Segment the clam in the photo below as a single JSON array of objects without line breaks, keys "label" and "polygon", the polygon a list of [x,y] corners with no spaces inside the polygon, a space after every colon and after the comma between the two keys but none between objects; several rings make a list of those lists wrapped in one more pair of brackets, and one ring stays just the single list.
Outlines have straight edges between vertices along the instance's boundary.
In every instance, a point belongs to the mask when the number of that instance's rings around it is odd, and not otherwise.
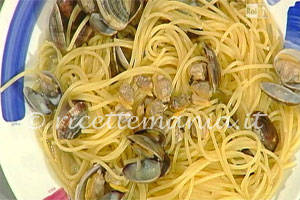
[{"label": "clam", "polygon": [[139,88],[142,90],[148,91],[152,90],[153,86],[153,84],[151,78],[151,77],[143,75],[138,75],[140,76],[136,76],[135,79],[136,84],[138,87]]},{"label": "clam", "polygon": [[191,65],[189,72],[190,77],[191,81],[205,81],[207,74],[207,64],[202,62],[198,62],[200,63],[195,63]]},{"label": "clam", "polygon": [[159,144],[159,145],[164,146],[165,144],[166,139],[164,134],[163,134],[161,130],[155,129],[144,129],[140,130],[134,133],[136,135],[142,134],[142,135],[146,136],[152,140],[153,141]]},{"label": "clam", "polygon": [[53,8],[50,16],[49,23],[49,29],[50,35],[52,40],[59,49],[63,49],[63,50],[67,48],[66,40],[65,35],[63,23],[62,18],[58,4],[56,3]]},{"label": "clam", "polygon": [[276,84],[277,83],[266,82],[262,82],[261,85],[261,89],[268,95],[274,99],[288,105],[296,105],[300,104],[300,95],[287,88],[282,85]]},{"label": "clam", "polygon": [[[86,198],[85,190],[88,181],[90,177],[94,175],[96,172],[95,178],[93,179],[94,185],[96,180],[97,182],[98,180],[97,184],[99,188],[98,187],[97,192],[93,193],[95,194],[97,193],[100,198],[104,195],[104,181],[102,173],[102,169],[103,170],[101,165],[97,164],[98,165],[95,165],[84,174],[81,178],[76,188],[75,195],[75,200],[79,200],[84,199],[85,196]],[[93,181],[90,181],[89,185],[93,184],[91,182]],[[102,175],[102,179],[101,177]]]},{"label": "clam", "polygon": [[89,14],[91,14],[97,11],[98,9],[96,2],[93,0],[77,0],[77,3],[81,9],[82,10],[86,13]]},{"label": "clam", "polygon": [[182,110],[189,106],[189,105],[191,102],[190,96],[185,94],[181,94],[183,95],[176,96],[171,99],[171,103],[170,106],[171,110],[176,111],[174,112]]},{"label": "clam", "polygon": [[103,35],[108,36],[112,36],[116,34],[117,32],[116,30],[112,29],[105,23],[103,18],[100,13],[92,13],[90,16],[89,23],[92,29],[97,32]]},{"label": "clam", "polygon": [[212,87],[214,93],[217,90],[220,84],[221,78],[221,70],[219,62],[217,57],[215,53],[208,45],[204,44],[204,49],[206,56],[208,59],[207,69],[210,83]]},{"label": "clam", "polygon": [[161,173],[160,177],[164,176],[170,171],[171,167],[171,161],[168,155],[166,154],[165,153],[164,159],[165,160],[161,161]]},{"label": "clam", "polygon": [[164,77],[165,76],[159,75],[157,75],[153,77],[154,89],[154,93],[156,97],[164,103],[166,103],[170,101],[170,99],[172,91],[172,85],[171,81]]},{"label": "clam", "polygon": [[106,24],[111,28],[118,31],[125,29],[127,25],[131,22],[137,14],[143,7],[144,0],[130,0],[132,1],[124,0],[96,0],[101,14]]},{"label": "clam", "polygon": [[94,33],[91,27],[87,25],[86,24],[80,32],[77,38],[75,43],[77,47],[82,45],[91,38],[93,38],[91,37],[95,34]]},{"label": "clam", "polygon": [[50,115],[55,106],[57,106],[60,101],[62,94],[61,87],[59,82],[53,74],[47,71],[43,71],[40,73],[38,73],[39,90],[37,91],[31,88],[27,87],[24,88],[24,95],[27,102],[33,110],[42,114],[46,115]]},{"label": "clam", "polygon": [[62,15],[68,18],[70,17],[73,10],[76,4],[76,1],[72,0],[57,0],[57,3],[59,8]]},{"label": "clam", "polygon": [[131,105],[134,103],[134,99],[135,93],[134,95],[134,90],[131,85],[125,82],[120,86],[119,91],[119,95],[121,99],[122,100],[127,103]]},{"label": "clam", "polygon": [[126,108],[121,104],[117,104],[115,107],[115,113],[117,114],[121,114],[118,120],[122,123],[120,124],[127,124],[130,119],[133,115],[133,112],[130,110]]},{"label": "clam", "polygon": [[124,69],[128,69],[130,64],[129,63],[131,58],[132,50],[130,49],[125,48],[118,46],[115,47],[117,61],[122,68]]},{"label": "clam", "polygon": [[47,71],[41,71],[43,72],[39,73],[39,81],[42,94],[44,94],[48,99],[51,103],[52,105],[57,106],[62,96],[62,92],[60,83],[56,77],[51,73]]},{"label": "clam", "polygon": [[196,81],[191,84],[191,89],[193,93],[192,96],[192,102],[195,104],[200,104],[204,102],[208,102],[212,96],[211,88],[209,83],[208,82]]},{"label": "clam", "polygon": [[254,127],[254,131],[258,136],[260,140],[265,147],[267,149],[273,152],[274,152],[278,144],[279,140],[277,131],[274,125],[268,117],[264,113],[259,111],[256,111],[251,114],[252,121],[253,120],[255,120],[255,125],[256,123],[257,127]]},{"label": "clam", "polygon": [[127,137],[131,142],[135,151],[137,151],[138,154],[141,154],[148,158],[151,158],[156,157],[160,160],[163,160],[164,158],[165,153],[163,147],[152,138],[147,135],[143,134],[135,134]]},{"label": "clam", "polygon": [[29,87],[25,87],[23,91],[25,98],[30,107],[35,111],[45,115],[50,115],[52,112],[51,104],[49,100],[46,99],[44,95],[36,91]]},{"label": "clam", "polygon": [[123,168],[123,173],[125,177],[129,180],[133,182],[140,183],[149,183],[153,182],[158,179],[161,175],[161,164],[158,160],[146,158],[137,162],[128,164]]},{"label": "clam", "polygon": [[103,175],[104,173],[104,169],[101,165],[97,164],[96,164],[83,175],[80,180],[76,188],[75,195],[75,200],[80,200],[84,199],[89,200],[96,200],[100,199],[104,200],[121,200],[124,195],[124,193],[118,191],[114,191],[108,186],[107,185]]},{"label": "clam", "polygon": [[287,86],[291,84],[299,84],[300,82],[300,52],[294,49],[284,49],[277,54],[274,59],[274,67],[282,83]]},{"label": "clam", "polygon": [[79,102],[74,105],[74,107],[69,110],[60,121],[58,125],[57,130],[58,138],[61,139],[66,139],[71,140],[75,138],[79,135],[82,126],[86,119],[87,113],[87,106],[84,102]]},{"label": "clam", "polygon": [[164,102],[160,101],[162,100],[156,99],[154,100],[146,106],[146,116],[149,117],[157,117],[162,116],[164,112],[167,108],[167,106],[162,103]]},{"label": "clam", "polygon": [[100,200],[121,200],[123,198],[124,194],[124,193],[117,191],[114,191],[110,192],[104,195],[102,199]]}]

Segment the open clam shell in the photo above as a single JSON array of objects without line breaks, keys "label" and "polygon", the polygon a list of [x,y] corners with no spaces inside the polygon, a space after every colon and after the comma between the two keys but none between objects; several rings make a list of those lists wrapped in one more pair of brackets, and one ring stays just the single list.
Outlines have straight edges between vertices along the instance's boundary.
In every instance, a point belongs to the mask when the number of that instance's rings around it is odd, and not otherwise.
[{"label": "open clam shell", "polygon": [[142,153],[145,156],[150,158],[155,156],[160,160],[164,160],[164,157],[165,153],[163,148],[160,144],[153,140],[151,139],[153,138],[143,134],[134,134],[136,135],[131,135],[127,137],[131,142],[134,146],[134,149],[138,151],[138,153]]},{"label": "open clam shell", "polygon": [[89,14],[96,12],[98,9],[96,2],[93,0],[77,0],[77,3],[81,9],[82,10],[86,13]]},{"label": "open clam shell", "polygon": [[266,82],[262,82],[261,85],[261,89],[269,96],[276,100],[286,104],[289,105],[296,105],[300,104],[300,95],[287,88],[282,85],[276,84],[277,83]]},{"label": "open clam shell", "polygon": [[56,3],[53,8],[50,16],[49,23],[49,28],[50,36],[52,40],[59,49],[64,50],[67,48],[66,40],[63,23],[62,18],[58,4]]},{"label": "open clam shell", "polygon": [[103,35],[108,36],[112,36],[118,33],[117,32],[117,31],[111,28],[105,23],[103,18],[101,14],[99,13],[92,13],[90,16],[89,23],[92,29],[97,32]]},{"label": "open clam shell", "polygon": [[152,182],[156,180],[160,177],[161,173],[161,163],[154,159],[144,159],[139,161],[141,162],[139,164],[138,162],[127,164],[123,169],[123,173],[125,177],[129,180],[133,182],[140,183],[148,183]]},{"label": "open clam shell", "polygon": [[164,176],[170,171],[171,167],[171,162],[170,157],[166,154],[165,153],[164,159],[161,163],[161,173],[160,177]]},{"label": "open clam shell", "polygon": [[300,83],[300,53],[298,50],[292,49],[284,49],[281,51],[275,56],[274,61],[274,67],[281,81],[284,85],[295,84]]},{"label": "open clam shell", "polygon": [[208,62],[207,69],[210,83],[212,88],[214,93],[218,88],[220,84],[221,80],[221,68],[217,57],[215,53],[208,45],[204,44],[204,49],[207,59],[208,57]]},{"label": "open clam shell", "polygon": [[114,190],[108,186],[108,185],[105,180],[104,175],[104,169],[101,165],[97,164],[96,164],[83,175],[80,180],[76,188],[75,195],[75,200],[84,200],[82,199],[91,200],[95,199],[108,200],[120,200],[124,197],[124,193]]},{"label": "open clam shell", "polygon": [[142,135],[146,136],[152,140],[153,141],[157,143],[162,146],[166,145],[165,144],[166,140],[165,136],[161,130],[155,129],[143,129],[141,130],[140,130],[134,133],[136,135],[142,134]]},{"label": "open clam shell", "polygon": [[254,131],[258,136],[265,148],[273,152],[274,152],[278,144],[279,140],[277,131],[274,125],[268,117],[264,113],[259,111],[256,111],[251,114],[252,119],[255,117],[256,122],[255,122],[259,128],[259,129],[254,128]]},{"label": "open clam shell", "polygon": [[62,88],[60,83],[58,80],[51,72],[47,71],[42,71],[39,75],[40,85],[41,91],[48,99],[54,106],[57,106],[59,103],[62,96]]},{"label": "open clam shell", "polygon": [[58,124],[57,132],[59,140],[60,139],[66,139],[70,140],[74,139],[78,136],[81,131],[82,126],[84,123],[86,119],[87,113],[87,106],[84,102],[79,102],[65,114]]},{"label": "open clam shell", "polygon": [[[81,178],[76,188],[75,195],[75,200],[80,200],[84,199],[85,195],[85,191],[88,179],[94,174],[98,172],[96,171],[100,171],[101,173],[102,166],[98,164],[96,165],[95,165],[84,174]],[[101,192],[103,197],[104,193],[104,183],[101,185],[100,183],[99,187],[102,187],[103,192]]]},{"label": "open clam shell", "polygon": [[36,91],[29,87],[25,87],[23,91],[24,95],[26,101],[33,110],[42,114],[46,115],[50,115],[52,112],[51,104],[44,95]]},{"label": "open clam shell", "polygon": [[131,9],[131,5],[134,1],[124,0],[96,0],[100,11],[100,13],[103,17],[107,25],[111,28],[118,31],[121,30],[125,29],[129,22]]}]

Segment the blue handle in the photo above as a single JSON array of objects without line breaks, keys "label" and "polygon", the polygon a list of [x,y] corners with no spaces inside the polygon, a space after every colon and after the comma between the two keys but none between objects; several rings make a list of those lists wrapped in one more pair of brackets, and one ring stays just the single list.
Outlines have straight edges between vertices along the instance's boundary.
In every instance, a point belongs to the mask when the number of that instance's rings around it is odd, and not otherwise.
[{"label": "blue handle", "polygon": [[[20,0],[18,4],[12,19],[9,29],[4,50],[2,66],[1,81],[1,85],[5,84],[9,80],[24,70],[25,65],[25,61],[32,32],[35,24],[42,8],[45,2],[44,0]],[[20,120],[24,118],[25,114],[25,109],[23,93],[23,79],[16,82],[5,91],[1,95],[2,114],[5,121],[11,122]]]}]

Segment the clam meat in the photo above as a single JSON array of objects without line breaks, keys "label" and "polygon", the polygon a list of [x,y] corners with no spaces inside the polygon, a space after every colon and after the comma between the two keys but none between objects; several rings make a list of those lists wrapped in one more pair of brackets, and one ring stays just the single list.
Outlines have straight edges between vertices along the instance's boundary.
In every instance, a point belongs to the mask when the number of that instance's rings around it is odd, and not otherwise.
[{"label": "clam meat", "polygon": [[81,199],[90,200],[99,200],[97,199],[106,200],[120,200],[124,197],[124,193],[114,190],[107,185],[107,184],[104,177],[105,170],[104,169],[101,165],[97,164],[96,164],[83,175],[80,180],[76,188],[75,195],[75,200],[83,200]]},{"label": "clam meat", "polygon": [[166,103],[170,101],[170,99],[172,91],[172,85],[171,81],[164,77],[165,76],[159,75],[157,75],[153,77],[154,89],[154,93],[156,97],[164,103]]}]

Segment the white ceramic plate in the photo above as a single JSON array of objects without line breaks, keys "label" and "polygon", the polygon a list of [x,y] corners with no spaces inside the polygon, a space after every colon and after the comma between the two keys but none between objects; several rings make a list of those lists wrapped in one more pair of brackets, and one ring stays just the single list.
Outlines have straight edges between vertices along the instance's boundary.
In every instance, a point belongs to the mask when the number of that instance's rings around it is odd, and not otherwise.
[{"label": "white ceramic plate", "polygon": [[[46,161],[35,135],[34,130],[30,128],[31,117],[30,112],[24,105],[24,101],[22,95],[22,90],[23,86],[22,81],[15,84],[12,88],[1,95],[0,112],[0,162],[12,190],[17,198],[21,200],[37,200],[42,199],[60,187],[59,183]],[[0,74],[2,83],[9,79],[13,75],[24,70],[24,67],[34,67],[36,62],[37,50],[39,46],[47,37],[47,31],[48,19],[54,0],[6,0],[0,14],[0,26],[1,30],[0,45]],[[281,187],[275,198],[281,200],[299,200],[300,194],[300,152],[298,152],[295,158],[297,161],[298,165],[288,172],[286,176],[288,179]],[[270,8],[281,30],[285,34],[288,7],[294,5],[297,0],[282,0],[279,4]]]}]

